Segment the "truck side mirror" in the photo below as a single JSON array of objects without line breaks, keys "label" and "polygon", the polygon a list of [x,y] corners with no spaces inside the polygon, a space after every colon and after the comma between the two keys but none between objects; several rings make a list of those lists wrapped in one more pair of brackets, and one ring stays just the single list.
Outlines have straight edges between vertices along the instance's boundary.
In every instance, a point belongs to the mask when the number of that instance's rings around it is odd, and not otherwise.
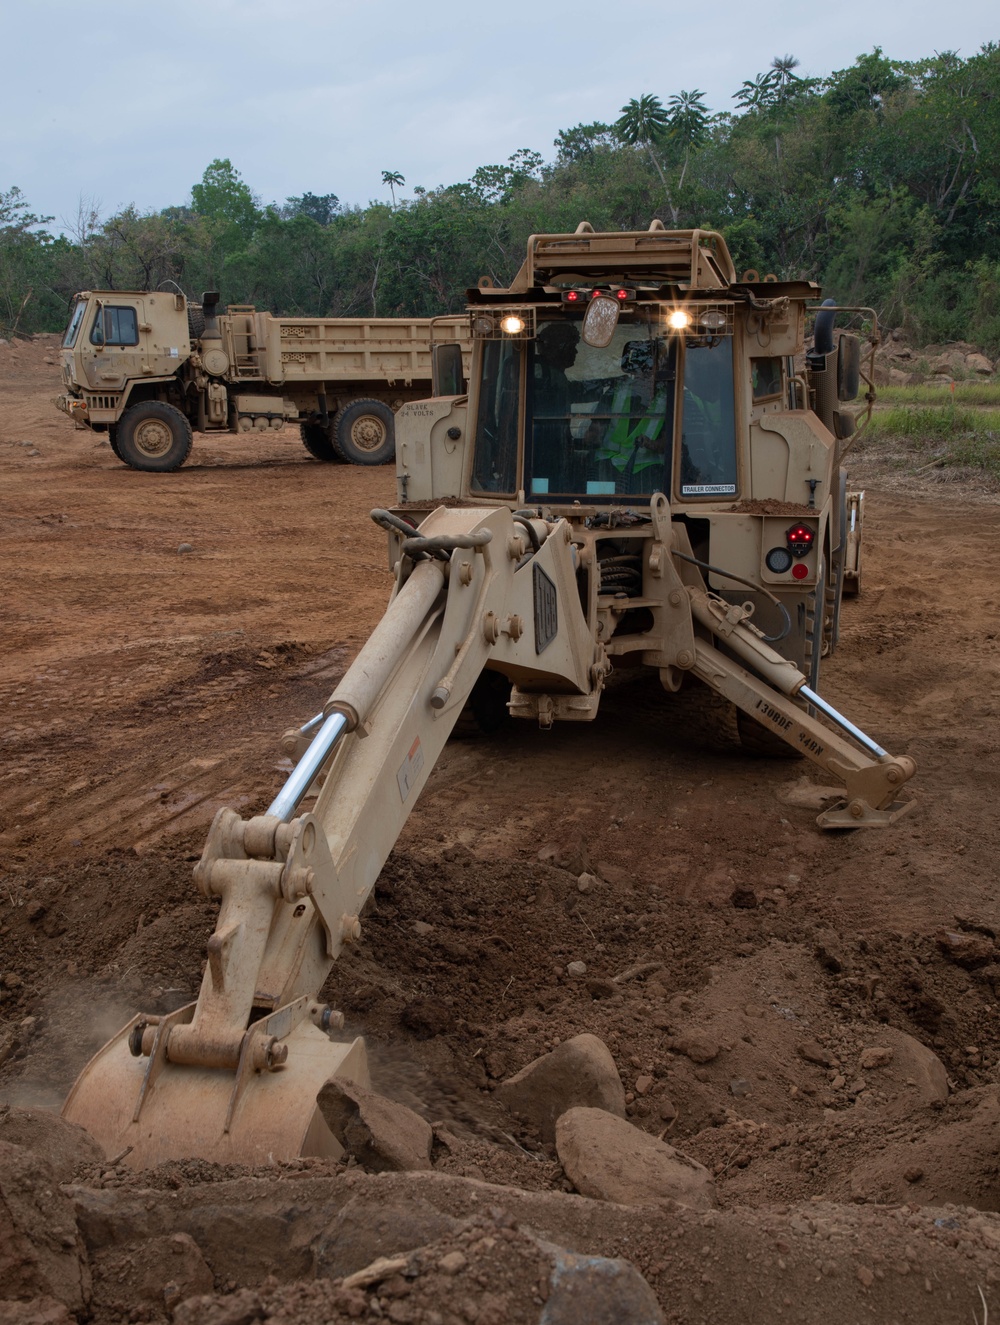
[{"label": "truck side mirror", "polygon": [[432,393],[433,397],[462,395],[464,391],[464,378],[462,352],[461,346],[456,343],[444,343],[431,346],[432,374]]},{"label": "truck side mirror", "polygon": [[860,342],[857,337],[848,333],[842,333],[839,339],[837,362],[837,384],[838,400],[844,402],[856,400],[860,384]]}]

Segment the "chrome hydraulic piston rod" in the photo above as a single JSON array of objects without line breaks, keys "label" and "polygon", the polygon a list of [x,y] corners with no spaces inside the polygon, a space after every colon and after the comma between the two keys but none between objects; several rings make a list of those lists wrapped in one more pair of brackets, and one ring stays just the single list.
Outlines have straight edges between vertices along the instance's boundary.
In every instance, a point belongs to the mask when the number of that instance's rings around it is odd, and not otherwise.
[{"label": "chrome hydraulic piston rod", "polygon": [[798,689],[797,696],[804,699],[814,707],[823,713],[878,759],[889,758],[887,752],[808,686],[804,685]]}]

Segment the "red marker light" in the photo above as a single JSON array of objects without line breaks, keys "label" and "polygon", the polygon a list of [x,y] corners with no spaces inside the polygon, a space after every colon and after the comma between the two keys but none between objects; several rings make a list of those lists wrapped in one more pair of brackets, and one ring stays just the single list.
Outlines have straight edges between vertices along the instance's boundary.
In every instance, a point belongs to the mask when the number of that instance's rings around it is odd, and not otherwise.
[{"label": "red marker light", "polygon": [[619,300],[627,300],[629,296],[629,292],[624,289],[618,289],[616,296]]},{"label": "red marker light", "polygon": [[580,297],[578,292],[574,291],[571,291],[566,294],[566,302],[574,302],[578,301]]},{"label": "red marker light", "polygon": [[789,549],[795,557],[803,557],[807,555],[813,544],[815,537],[815,531],[809,526],[799,523],[789,528],[786,533],[786,541]]},{"label": "red marker light", "polygon": [[792,568],[791,573],[793,577],[800,580],[806,578],[809,572],[807,565],[801,562],[797,562]]}]

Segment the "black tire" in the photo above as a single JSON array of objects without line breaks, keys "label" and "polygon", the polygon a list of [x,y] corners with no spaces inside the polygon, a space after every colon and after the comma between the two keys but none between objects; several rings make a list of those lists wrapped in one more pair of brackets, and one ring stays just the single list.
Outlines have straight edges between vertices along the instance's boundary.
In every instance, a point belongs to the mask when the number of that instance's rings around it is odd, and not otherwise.
[{"label": "black tire", "polygon": [[321,425],[312,423],[302,423],[300,427],[300,434],[303,444],[307,450],[316,460],[326,463],[341,463],[341,458],[335,450],[328,430]]},{"label": "black tire", "polygon": [[453,737],[461,739],[496,735],[507,727],[512,721],[507,705],[511,695],[512,684],[503,674],[490,670],[484,670],[474,685],[468,700],[461,712],[452,733]]},{"label": "black tire", "polygon": [[338,454],[348,463],[363,465],[378,465],[391,463],[395,456],[394,415],[390,407],[379,401],[368,399],[354,400],[339,411],[336,422],[333,445]]},{"label": "black tire", "polygon": [[118,442],[117,438],[118,432],[118,424],[111,424],[108,430],[108,439],[110,447],[117,458],[124,463],[125,462],[118,448]]},{"label": "black tire", "polygon": [[122,417],[117,428],[115,452],[126,465],[141,471],[162,473],[173,472],[182,465],[190,453],[193,437],[190,423],[178,409],[161,401],[147,401],[131,406]]},{"label": "black tire", "polygon": [[187,316],[189,331],[189,336],[192,341],[199,340],[203,335],[205,328],[205,316],[202,306],[197,304],[187,304]]}]

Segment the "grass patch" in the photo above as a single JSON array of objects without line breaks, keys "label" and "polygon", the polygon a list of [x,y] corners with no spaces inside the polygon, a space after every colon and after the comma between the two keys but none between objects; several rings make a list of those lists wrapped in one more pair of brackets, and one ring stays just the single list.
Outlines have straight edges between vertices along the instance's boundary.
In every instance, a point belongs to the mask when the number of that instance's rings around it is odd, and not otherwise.
[{"label": "grass patch", "polygon": [[945,406],[956,405],[1000,407],[1000,381],[955,382],[954,394],[948,385],[879,386],[877,390],[877,406],[889,405]]},{"label": "grass patch", "polygon": [[913,458],[915,468],[938,467],[958,467],[986,472],[994,478],[1000,478],[1000,408],[972,408],[955,405],[917,407],[893,406],[876,412],[862,442],[865,448],[891,448],[893,443],[904,442]]}]

